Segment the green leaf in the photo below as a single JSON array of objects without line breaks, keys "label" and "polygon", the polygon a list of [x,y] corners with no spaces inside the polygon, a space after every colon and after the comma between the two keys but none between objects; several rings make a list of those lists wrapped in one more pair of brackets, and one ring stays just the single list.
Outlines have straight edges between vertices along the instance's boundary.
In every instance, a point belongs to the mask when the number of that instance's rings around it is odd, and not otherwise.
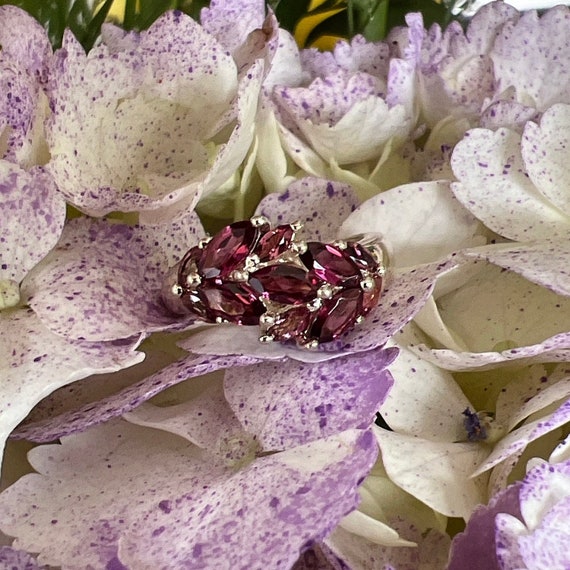
[{"label": "green leaf", "polygon": [[276,15],[281,27],[293,33],[297,22],[306,14],[311,0],[280,0],[275,8]]}]

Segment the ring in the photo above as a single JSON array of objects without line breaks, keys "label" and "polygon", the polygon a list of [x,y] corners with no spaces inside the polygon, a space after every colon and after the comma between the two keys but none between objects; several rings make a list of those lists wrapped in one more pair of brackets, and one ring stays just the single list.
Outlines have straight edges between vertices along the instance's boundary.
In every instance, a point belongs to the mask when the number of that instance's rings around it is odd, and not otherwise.
[{"label": "ring", "polygon": [[171,269],[162,291],[164,302],[178,312],[189,312],[208,323],[229,323],[260,326],[260,342],[294,342],[299,346],[314,349],[341,336],[363,321],[366,316],[379,302],[386,270],[386,253],[377,235],[367,234],[329,243],[301,240],[297,237],[303,225],[297,222],[273,227],[265,216],[255,216],[249,220],[236,222],[225,227],[212,237],[205,238],[187,252],[177,266]]}]

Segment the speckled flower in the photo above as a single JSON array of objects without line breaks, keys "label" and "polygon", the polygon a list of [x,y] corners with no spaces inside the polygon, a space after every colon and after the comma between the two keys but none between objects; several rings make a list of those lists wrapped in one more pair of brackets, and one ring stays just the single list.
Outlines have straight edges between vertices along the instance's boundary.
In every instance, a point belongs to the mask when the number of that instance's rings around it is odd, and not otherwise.
[{"label": "speckled flower", "polygon": [[388,187],[385,178],[394,178],[394,172],[385,165],[392,150],[399,149],[410,136],[415,124],[413,77],[414,65],[403,59],[389,58],[387,43],[369,43],[361,37],[356,37],[350,43],[340,42],[332,54],[319,54],[312,50],[306,50],[299,54],[304,74],[297,74],[290,83],[275,82],[266,88],[266,103],[258,118],[258,135],[261,147],[256,161],[268,191],[282,190],[287,171],[283,173],[284,179],[280,180],[271,169],[271,154],[278,154],[281,164],[291,160],[302,172],[310,175],[350,182],[357,190],[361,199]]},{"label": "speckled flower", "polygon": [[557,439],[570,418],[570,373],[566,364],[525,366],[521,364],[466,373],[454,374],[423,359],[407,348],[416,342],[420,334],[414,325],[394,340],[400,349],[400,357],[389,367],[394,379],[394,387],[379,412],[392,431],[380,429],[376,432],[382,452],[384,468],[393,482],[438,512],[450,517],[462,517],[467,520],[476,506],[487,501],[497,490],[505,487],[508,478],[516,475],[515,467],[526,448],[532,449],[539,445],[551,445],[552,438]]},{"label": "speckled flower", "polygon": [[52,158],[47,166],[67,200],[87,214],[98,216],[114,211],[144,211],[144,221],[155,223],[173,218],[191,209],[202,196],[214,191],[234,174],[246,156],[253,137],[253,124],[264,67],[262,59],[253,61],[246,69],[239,70],[233,57],[214,37],[190,18],[178,12],[168,12],[138,36],[118,37],[117,33],[108,33],[109,45],[102,43],[86,54],[71,33],[66,32],[61,49],[57,52],[47,87],[52,111],[46,132]]},{"label": "speckled flower", "polygon": [[0,9],[0,156],[25,168],[44,163],[48,158],[43,125],[49,109],[43,86],[46,80],[52,52],[46,32],[38,22],[28,14],[15,6],[3,5]]},{"label": "speckled flower", "polygon": [[[38,474],[25,476],[0,496],[1,530],[17,538],[13,546],[40,553],[38,561],[71,569],[114,565],[121,568],[211,566],[290,568],[302,551],[323,538],[357,503],[356,486],[373,464],[378,448],[367,428],[392,382],[383,367],[392,359],[389,352],[376,351],[376,357],[354,356],[309,367],[300,363],[259,364],[248,369],[227,371],[224,380],[211,378],[173,393],[159,406],[147,404],[127,415],[130,424],[118,419],[81,434],[62,438],[62,445],[36,448],[29,457]],[[67,508],[70,494],[82,498],[73,509]],[[37,530],[30,533],[28,523]]]},{"label": "speckled flower", "polygon": [[526,122],[521,134],[508,128],[491,129],[475,129],[469,132],[454,150],[451,162],[454,173],[458,180],[452,187],[457,198],[477,217],[491,229],[500,235],[513,240],[522,241],[541,240],[547,238],[561,238],[566,241],[570,238],[570,183],[566,166],[570,156],[569,133],[570,121],[570,105],[557,104],[545,111],[540,120]]},{"label": "speckled flower", "polygon": [[[46,327],[35,312],[26,305],[29,296],[28,283],[58,241],[64,225],[65,205],[63,198],[57,193],[52,179],[39,166],[26,171],[10,161],[0,160],[0,243],[0,342],[0,455],[8,435],[26,416],[36,403],[58,388],[92,374],[116,371],[140,361],[144,355],[134,352],[140,338],[135,332],[119,342],[86,342],[82,340],[66,340]],[[54,284],[47,278],[37,284],[40,291]]]},{"label": "speckled flower", "polygon": [[474,570],[545,570],[551,568],[566,568],[570,566],[570,557],[567,546],[570,540],[568,522],[570,515],[570,464],[567,457],[557,462],[540,462],[531,468],[523,480],[515,483],[495,496],[489,505],[479,507],[473,515],[464,533],[457,536],[453,543],[448,570],[462,570],[467,564]]}]

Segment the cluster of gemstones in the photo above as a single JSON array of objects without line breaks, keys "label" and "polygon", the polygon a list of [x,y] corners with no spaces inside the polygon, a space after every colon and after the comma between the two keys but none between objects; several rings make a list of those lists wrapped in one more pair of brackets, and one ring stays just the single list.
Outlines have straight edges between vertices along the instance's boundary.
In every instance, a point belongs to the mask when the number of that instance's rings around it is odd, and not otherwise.
[{"label": "cluster of gemstones", "polygon": [[171,290],[188,310],[208,322],[260,326],[260,342],[292,341],[309,349],[334,340],[361,322],[369,311],[377,305],[380,297],[384,272],[382,249],[372,242],[367,246],[355,241],[338,241],[328,244],[315,241],[304,242],[295,238],[302,226],[298,223],[279,225],[273,229],[266,217],[256,216],[250,220],[237,222],[225,227],[214,236],[205,239],[188,251],[178,266],[177,282]]}]

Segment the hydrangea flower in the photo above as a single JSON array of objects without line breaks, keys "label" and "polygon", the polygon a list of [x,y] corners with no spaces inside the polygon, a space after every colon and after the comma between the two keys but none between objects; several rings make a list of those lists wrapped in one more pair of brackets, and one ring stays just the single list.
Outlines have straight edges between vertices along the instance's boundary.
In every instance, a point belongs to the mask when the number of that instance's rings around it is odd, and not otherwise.
[{"label": "hydrangea flower", "polygon": [[44,163],[48,158],[44,132],[44,122],[49,109],[44,87],[52,57],[52,51],[46,32],[37,21],[25,12],[14,6],[6,5],[0,7],[0,83],[2,96],[0,100],[0,157],[27,168]]},{"label": "hydrangea flower", "polygon": [[570,476],[568,458],[559,462],[551,463],[543,461],[530,469],[522,481],[517,482],[495,496],[489,505],[480,507],[475,511],[465,531],[454,539],[448,570],[464,568],[467,560],[474,569],[496,570],[500,569],[563,568],[570,564],[569,552],[565,546],[570,538],[570,531],[567,523],[569,514]]},{"label": "hydrangea flower", "polygon": [[[390,58],[387,44],[380,42],[373,44],[358,36],[349,43],[341,40],[332,53],[321,54],[313,50],[303,50],[298,54],[288,51],[288,59],[294,69],[301,62],[301,73],[291,74],[285,83],[275,80],[264,87],[265,101],[258,118],[259,147],[257,165],[268,191],[283,190],[288,174],[295,172],[287,162],[292,162],[305,174],[352,183],[362,199],[377,193],[379,189],[388,187],[382,177],[393,177],[393,173],[387,165],[388,156],[407,141],[415,125],[413,76],[414,66],[404,59]],[[272,170],[276,161],[275,156],[279,157],[277,161],[281,178]]]},{"label": "hydrangea flower", "polygon": [[[261,59],[254,61],[246,70],[238,70],[235,60],[216,39],[192,19],[178,12],[168,12],[144,32],[119,41],[114,33],[109,35],[109,45],[102,43],[86,54],[73,36],[66,31],[61,49],[57,52],[47,86],[52,110],[46,129],[51,158],[47,166],[67,200],[86,213],[97,217],[113,211],[150,211],[144,220],[155,223],[173,218],[193,208],[202,195],[212,192],[231,177],[244,160],[253,138],[253,124],[264,67]],[[230,136],[220,134],[225,129]]]},{"label": "hydrangea flower", "polygon": [[[39,561],[71,567],[112,564],[136,567],[151,562],[159,567],[175,564],[217,564],[229,560],[252,567],[289,567],[314,540],[320,541],[357,502],[356,485],[375,460],[377,448],[372,434],[366,429],[392,382],[383,367],[394,357],[389,351],[377,351],[375,357],[353,356],[309,367],[303,363],[260,364],[245,370],[231,369],[222,381],[211,379],[198,394],[165,407],[146,404],[126,416],[139,427],[117,420],[78,435],[63,438],[61,446],[36,448],[29,457],[39,474],[26,476],[1,495],[2,531],[17,536],[15,546],[40,553]],[[83,497],[77,509],[69,510],[66,506],[70,492]],[[35,533],[28,533],[26,510],[34,508]],[[257,547],[265,543],[262,555]],[[42,505],[39,512],[32,504]]]},{"label": "hydrangea flower", "polygon": [[570,105],[557,104],[545,111],[539,120],[526,122],[521,134],[509,128],[501,128],[497,130],[475,129],[467,133],[454,149],[451,164],[458,181],[452,185],[455,194],[462,204],[491,229],[500,235],[512,240],[527,241],[561,238],[565,244],[570,234],[570,193],[566,178],[565,161],[568,154],[568,126],[570,122]]}]

